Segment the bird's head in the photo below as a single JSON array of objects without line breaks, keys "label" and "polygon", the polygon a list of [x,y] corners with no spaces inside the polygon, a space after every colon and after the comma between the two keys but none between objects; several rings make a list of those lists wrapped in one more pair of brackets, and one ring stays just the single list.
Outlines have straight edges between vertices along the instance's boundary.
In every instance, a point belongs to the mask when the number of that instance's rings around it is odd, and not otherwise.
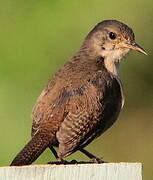
[{"label": "bird's head", "polygon": [[131,49],[134,50],[138,51],[146,55],[147,54],[144,49],[139,46],[135,41],[134,33],[133,32],[131,28],[124,24],[118,21],[114,20],[106,20],[97,24],[86,37],[85,41],[90,47],[94,53],[95,54],[104,58],[107,65],[113,63],[118,63]]}]

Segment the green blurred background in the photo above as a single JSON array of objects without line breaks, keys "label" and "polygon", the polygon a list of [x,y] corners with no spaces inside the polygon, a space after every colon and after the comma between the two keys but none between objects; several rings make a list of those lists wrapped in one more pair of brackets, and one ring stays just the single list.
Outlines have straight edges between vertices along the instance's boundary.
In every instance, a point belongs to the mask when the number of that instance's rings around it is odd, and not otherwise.
[{"label": "green blurred background", "polygon": [[[0,0],[0,123],[0,140],[1,144],[0,151],[0,165],[4,166],[8,165],[16,154],[25,144],[30,139],[31,124],[30,113],[36,99],[47,82],[57,69],[61,67],[78,49],[84,37],[95,24],[105,19],[116,19],[122,21],[132,27],[135,33],[137,42],[148,52],[148,56],[143,55],[136,52],[131,52],[121,64],[120,75],[124,85],[126,99],[124,108],[118,120],[111,129],[87,147],[88,150],[110,162],[143,162],[143,175],[145,180],[152,179],[153,175],[152,160],[153,162],[153,52],[153,0],[120,0],[116,1],[112,0],[107,1],[101,0],[76,0],[46,0],[42,1],[38,0]],[[45,163],[54,159],[49,150],[46,150],[35,163]],[[88,160],[81,153],[77,152],[66,159]]]}]

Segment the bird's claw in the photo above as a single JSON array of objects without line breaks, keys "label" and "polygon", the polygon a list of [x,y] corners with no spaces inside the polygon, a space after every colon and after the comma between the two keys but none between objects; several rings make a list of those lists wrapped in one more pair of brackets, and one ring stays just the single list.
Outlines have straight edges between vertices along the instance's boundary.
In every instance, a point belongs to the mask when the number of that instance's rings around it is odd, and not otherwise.
[{"label": "bird's claw", "polygon": [[97,158],[92,158],[91,161],[93,163],[99,164],[103,163],[107,163],[101,159],[96,157]]},{"label": "bird's claw", "polygon": [[53,161],[46,163],[49,164],[62,165],[74,164],[78,164],[79,163],[75,160],[70,161],[70,162],[62,159],[61,160]]}]

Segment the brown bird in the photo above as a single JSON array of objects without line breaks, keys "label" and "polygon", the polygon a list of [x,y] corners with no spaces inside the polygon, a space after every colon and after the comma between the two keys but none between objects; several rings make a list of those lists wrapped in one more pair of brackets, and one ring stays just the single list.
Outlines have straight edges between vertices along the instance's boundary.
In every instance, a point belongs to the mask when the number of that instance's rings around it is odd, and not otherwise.
[{"label": "brown bird", "polygon": [[[109,128],[115,122],[124,103],[124,99],[122,85],[118,75],[118,71],[119,63],[124,56],[132,49],[145,54],[147,53],[135,42],[134,34],[131,28],[121,22],[114,20],[105,20],[96,25],[86,37],[78,52],[60,69],[48,83],[40,95],[33,109],[32,114],[33,123],[32,126],[32,138],[27,144],[17,155],[11,164],[11,166],[28,165],[35,161],[46,148],[49,147],[57,159],[57,160],[62,162],[62,158],[67,156],[79,150],[90,158],[92,158],[98,162],[103,162],[101,160],[83,148]],[[54,146],[59,148],[57,153],[54,148]]]}]

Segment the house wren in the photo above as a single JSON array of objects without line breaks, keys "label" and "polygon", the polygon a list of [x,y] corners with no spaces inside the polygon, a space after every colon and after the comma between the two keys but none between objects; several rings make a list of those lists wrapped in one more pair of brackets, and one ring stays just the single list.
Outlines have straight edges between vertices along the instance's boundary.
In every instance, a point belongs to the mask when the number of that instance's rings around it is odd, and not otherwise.
[{"label": "house wren", "polygon": [[[134,34],[131,28],[121,22],[114,20],[105,20],[96,25],[86,37],[78,52],[76,52],[72,58],[60,69],[48,83],[40,95],[33,109],[32,114],[33,123],[32,126],[32,138],[27,144],[17,155],[11,164],[17,166],[30,164],[35,161],[44,150],[48,147],[51,149],[58,161],[62,161],[62,158],[71,154],[78,150],[98,162],[102,162],[101,160],[83,148],[109,128],[115,122],[124,103],[124,99],[122,85],[118,75],[118,65],[121,60],[131,49],[146,54],[146,53],[135,41]],[[54,147],[59,147],[58,152],[55,151]]]}]

